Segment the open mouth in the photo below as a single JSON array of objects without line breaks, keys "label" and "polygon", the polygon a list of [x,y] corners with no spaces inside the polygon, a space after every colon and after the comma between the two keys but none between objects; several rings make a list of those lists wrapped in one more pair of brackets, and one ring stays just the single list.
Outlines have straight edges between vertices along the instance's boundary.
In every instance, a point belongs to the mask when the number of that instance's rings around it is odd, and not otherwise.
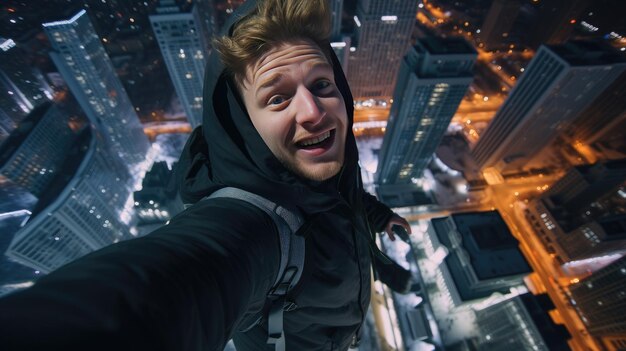
[{"label": "open mouth", "polygon": [[315,137],[300,141],[296,144],[298,148],[303,149],[309,149],[326,148],[333,144],[332,143],[334,139],[335,129],[328,131],[319,135]]}]

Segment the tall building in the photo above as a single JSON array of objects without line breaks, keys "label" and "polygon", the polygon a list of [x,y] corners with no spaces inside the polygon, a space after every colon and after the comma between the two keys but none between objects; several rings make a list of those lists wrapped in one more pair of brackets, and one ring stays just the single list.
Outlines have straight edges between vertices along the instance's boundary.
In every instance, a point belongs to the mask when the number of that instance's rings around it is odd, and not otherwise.
[{"label": "tall building", "polygon": [[511,288],[516,288],[524,285],[523,278],[532,272],[531,268],[519,249],[519,243],[512,235],[503,219],[497,211],[454,214],[448,217],[432,219],[425,237],[426,254],[430,257],[444,257],[438,267],[440,271],[442,289],[449,297],[454,306],[476,303],[496,293],[505,294],[510,292]]},{"label": "tall building", "polygon": [[134,192],[134,204],[137,215],[142,223],[164,223],[172,217],[184,209],[182,201],[178,195],[178,183],[174,172],[175,164],[170,169],[165,161],[160,161],[153,164],[151,169],[144,178],[142,184],[142,189]]},{"label": "tall building", "polygon": [[393,93],[399,68],[403,57],[410,46],[410,37],[414,26],[417,9],[417,0],[358,0],[354,20],[356,27],[355,41],[351,44],[357,48],[350,63],[348,78],[353,95],[356,100],[373,99],[389,99]]},{"label": "tall building", "polygon": [[569,287],[575,307],[578,311],[590,334],[601,339],[607,349],[613,351],[626,349],[626,314],[622,313],[626,310],[626,257],[621,258],[577,283]]},{"label": "tall building", "polygon": [[211,42],[214,35],[219,33],[220,28],[218,27],[215,15],[214,0],[195,0],[192,10],[192,14],[194,18],[194,22],[199,33],[200,39],[200,44],[203,49],[207,58],[212,50],[212,46]]},{"label": "tall building", "polygon": [[342,67],[344,74],[348,74],[349,63],[350,53],[350,49],[352,41],[350,36],[344,35],[339,37],[335,37],[331,43],[331,47],[335,53]]},{"label": "tall building", "polygon": [[626,122],[626,71],[620,77],[616,78],[614,82],[586,109],[582,112],[576,121],[572,123],[567,133],[571,136],[573,142],[582,142],[587,144],[591,144],[601,139],[614,129],[619,128],[620,124]]},{"label": "tall building", "polygon": [[205,43],[199,27],[195,24],[193,13],[182,13],[173,0],[161,0],[160,5],[157,9],[157,14],[150,16],[150,21],[173,84],[185,111],[189,122],[193,128],[202,123],[202,102],[203,96],[202,91],[206,61],[207,48],[203,47]]},{"label": "tall building", "polygon": [[50,55],[73,94],[91,122],[105,137],[107,142],[114,152],[131,169],[131,173],[135,174],[134,166],[138,164],[144,160],[149,147],[149,143],[142,126],[122,84],[116,75],[113,66],[92,25],[85,10],[82,10],[68,20],[44,23],[43,28],[50,41],[53,50]]},{"label": "tall building", "polygon": [[246,0],[196,0],[199,2],[205,2],[209,1],[213,3],[214,15],[217,30],[221,30],[224,25],[232,13],[240,6],[245,3]]},{"label": "tall building", "polygon": [[413,187],[412,179],[420,178],[440,142],[473,78],[472,70],[477,54],[471,45],[462,38],[444,38],[426,37],[419,40],[404,58],[400,70],[384,138],[380,152],[376,180],[380,192],[392,197],[394,190],[400,195],[410,192]]},{"label": "tall building", "polygon": [[539,199],[531,201],[526,212],[526,218],[533,227],[549,253],[555,254],[555,258],[561,263],[591,258],[615,253],[626,252],[626,215],[619,210],[626,205],[626,200],[620,194],[620,188],[626,184],[626,160],[618,160],[600,164],[575,167],[559,180]]},{"label": "tall building", "polygon": [[24,265],[47,273],[81,256],[110,244],[132,237],[124,224],[120,222],[120,213],[127,198],[130,188],[129,175],[119,163],[119,159],[111,156],[109,151],[101,145],[101,138],[93,133],[89,128],[85,128],[72,149],[64,166],[64,172],[57,177],[44,196],[40,199],[29,220],[16,234],[6,253],[13,260]]},{"label": "tall building", "polygon": [[537,48],[542,44],[561,44],[568,40],[573,31],[575,25],[580,17],[590,4],[591,0],[553,0],[547,1],[536,2],[536,17],[532,28],[526,41],[529,46],[533,48]]},{"label": "tall building", "polygon": [[15,129],[16,125],[12,119],[0,108],[0,147],[9,136],[14,129]]},{"label": "tall building", "polygon": [[526,293],[476,311],[475,311],[479,337],[478,349],[489,351],[527,350],[548,351],[570,351],[567,340],[572,337],[563,325],[555,324],[547,312],[556,309],[547,295],[534,296]]},{"label": "tall building", "polygon": [[487,14],[480,30],[479,38],[481,42],[487,50],[492,50],[508,44],[509,33],[513,26],[522,5],[520,0],[494,0]]},{"label": "tall building", "polygon": [[566,130],[573,121],[626,69],[626,60],[610,47],[599,42],[585,42],[579,41],[557,46],[542,46],[537,53],[473,149],[472,154],[481,170],[492,167],[501,172],[520,170],[527,166],[530,161],[562,131]]},{"label": "tall building", "polygon": [[23,286],[22,283],[33,280],[37,277],[35,271],[12,261],[4,254],[9,246],[14,236],[28,219],[37,203],[37,199],[29,192],[7,179],[5,179],[0,182],[0,297],[4,294]]},{"label": "tall building", "polygon": [[11,125],[15,128],[19,122],[35,108],[40,105],[52,99],[52,91],[39,70],[31,66],[27,57],[12,39],[8,39],[0,38],[0,109],[12,121]]},{"label": "tall building", "polygon": [[614,191],[622,184],[626,181],[626,159],[622,159],[591,165],[578,166],[571,169],[560,179],[552,185],[550,189],[543,195],[543,198],[548,198],[556,205],[564,207],[570,214],[583,214],[592,204],[602,197]]},{"label": "tall building", "polygon": [[0,181],[5,178],[22,187],[34,195],[39,197],[45,193],[49,184],[58,174],[63,172],[63,163],[76,137],[76,133],[72,131],[70,121],[71,115],[57,106],[48,103],[35,109],[12,134],[5,144],[0,147]]},{"label": "tall building", "polygon": [[330,4],[331,12],[331,20],[332,24],[331,37],[336,38],[341,35],[342,20],[343,10],[343,0],[329,0]]}]

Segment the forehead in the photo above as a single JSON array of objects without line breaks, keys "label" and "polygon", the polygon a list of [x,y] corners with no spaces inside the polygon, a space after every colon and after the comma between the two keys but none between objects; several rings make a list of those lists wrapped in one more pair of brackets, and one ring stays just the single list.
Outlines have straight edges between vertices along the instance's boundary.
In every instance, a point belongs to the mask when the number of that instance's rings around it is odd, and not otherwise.
[{"label": "forehead", "polygon": [[292,68],[295,66],[310,69],[317,66],[332,68],[322,50],[315,44],[309,41],[303,40],[284,42],[276,44],[255,62],[247,67],[246,74],[246,81],[254,85],[263,77],[282,70]]}]

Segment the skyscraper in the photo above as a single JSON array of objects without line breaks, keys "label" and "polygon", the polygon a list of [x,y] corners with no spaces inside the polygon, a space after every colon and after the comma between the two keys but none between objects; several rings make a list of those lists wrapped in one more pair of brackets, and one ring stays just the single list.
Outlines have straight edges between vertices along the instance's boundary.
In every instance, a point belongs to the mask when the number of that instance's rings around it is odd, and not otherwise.
[{"label": "skyscraper", "polygon": [[172,217],[185,209],[178,193],[178,183],[173,169],[175,165],[170,169],[165,161],[160,161],[153,164],[151,170],[146,175],[142,182],[142,189],[133,193],[136,214],[142,223],[164,223]]},{"label": "skyscraper", "polygon": [[6,178],[0,184],[0,297],[3,295],[23,286],[23,283],[30,281],[37,277],[35,271],[12,261],[4,254],[9,246],[14,236],[19,230],[24,222],[27,221],[36,205],[37,199],[30,193]]},{"label": "skyscraper", "polygon": [[25,120],[11,136],[6,144],[0,147],[0,181],[4,178],[8,178],[14,183],[21,186],[37,197],[43,195],[50,183],[58,174],[63,172],[62,166],[67,154],[77,135],[70,129],[70,114],[61,110],[55,105],[45,104],[34,110]]},{"label": "skyscraper", "polygon": [[132,169],[145,158],[149,145],[147,137],[123,86],[116,75],[113,66],[92,25],[85,10],[82,10],[68,20],[44,23],[44,30],[49,38],[53,50],[50,55],[73,94],[91,122],[97,129],[103,133],[107,142],[114,152],[131,169],[131,173],[135,173]]},{"label": "skyscraper", "polygon": [[488,13],[480,30],[479,38],[487,50],[491,50],[500,47],[508,42],[509,33],[519,12],[521,5],[521,0],[494,0],[492,3]]},{"label": "skyscraper", "polygon": [[586,110],[582,112],[575,122],[571,124],[568,131],[574,142],[583,142],[589,144],[599,140],[613,129],[619,128],[619,124],[626,121],[626,71],[620,77],[616,78],[612,85],[607,88]]},{"label": "skyscraper", "polygon": [[358,0],[354,20],[356,27],[356,37],[352,45],[357,48],[351,61],[348,79],[355,100],[370,99],[387,99],[391,97],[394,90],[397,75],[402,58],[410,46],[410,37],[414,26],[417,9],[417,0]]},{"label": "skyscraper", "polygon": [[13,120],[0,108],[0,145],[9,137],[10,133],[14,130],[16,126]]},{"label": "skyscraper", "polygon": [[626,257],[621,258],[577,283],[569,287],[572,297],[575,302],[575,307],[578,311],[590,334],[601,339],[608,350],[622,350],[626,348],[626,314],[622,313],[626,310]]},{"label": "skyscraper", "polygon": [[424,242],[427,255],[432,256],[445,257],[437,268],[441,273],[443,280],[445,294],[449,296],[451,302],[456,306],[475,303],[492,295],[497,292],[504,294],[509,293],[511,288],[524,286],[523,277],[533,272],[519,248],[519,242],[514,238],[506,224],[497,211],[488,212],[471,212],[454,214],[448,217],[431,219]]},{"label": "skyscraper", "polygon": [[150,21],[177,94],[187,115],[188,121],[194,128],[202,123],[202,91],[207,52],[208,48],[203,47],[204,41],[199,28],[196,24],[192,13],[182,13],[173,0],[162,0],[156,14],[150,16]]},{"label": "skyscraper", "polygon": [[571,336],[564,326],[554,323],[548,313],[549,309],[554,311],[555,307],[546,295],[535,296],[526,293],[476,311],[479,339],[479,349],[493,351],[523,350],[560,351],[570,351],[567,341]]},{"label": "skyscraper", "polygon": [[552,0],[548,1],[536,2],[537,9],[537,13],[533,28],[529,33],[527,40],[527,44],[532,48],[536,48],[543,44],[561,44],[568,40],[580,15],[584,12],[591,2],[590,0]]},{"label": "skyscraper", "polygon": [[626,215],[620,211],[626,203],[619,191],[626,181],[626,160],[618,160],[600,164],[575,167],[559,180],[539,199],[534,200],[530,203],[526,212],[526,217],[544,244],[548,252],[555,254],[555,258],[562,263],[626,251]]},{"label": "skyscraper", "polygon": [[[376,174],[376,182],[380,189],[397,185],[411,185],[414,178],[419,178],[433,155],[473,78],[472,70],[477,54],[470,44],[461,38],[442,38],[428,37],[419,40],[404,58],[398,76],[398,81],[393,97],[393,103],[379,157],[378,168]],[[402,187],[400,193],[408,190]]]},{"label": "skyscraper", "polygon": [[331,20],[332,24],[331,37],[334,38],[338,38],[341,34],[342,19],[343,9],[343,0],[329,0],[330,4],[331,12]]},{"label": "skyscraper", "polygon": [[29,113],[36,107],[52,99],[52,91],[49,85],[45,81],[40,71],[29,64],[26,56],[13,40],[0,38],[0,108],[12,121],[13,128]]},{"label": "skyscraper", "polygon": [[44,196],[40,199],[29,220],[16,234],[6,254],[13,260],[46,273],[52,271],[60,266],[101,247],[132,237],[128,232],[126,226],[119,220],[121,210],[128,196],[129,188],[129,176],[121,166],[119,158],[111,157],[108,148],[103,148],[101,144],[102,139],[86,127],[72,149],[64,166],[64,174],[57,177]]},{"label": "skyscraper", "polygon": [[192,10],[192,14],[194,18],[194,22],[199,33],[200,37],[200,42],[207,58],[210,53],[212,46],[211,42],[213,35],[219,32],[217,21],[215,15],[216,10],[215,9],[213,0],[195,0]]},{"label": "skyscraper", "polygon": [[626,61],[610,47],[599,42],[585,42],[579,41],[557,46],[542,46],[537,53],[473,149],[472,154],[481,170],[492,166],[499,172],[522,169],[550,142],[571,123],[626,69]]},{"label": "skyscraper", "polygon": [[620,185],[626,181],[626,159],[622,159],[608,162],[582,166],[573,167],[546,192],[542,197],[549,198],[557,205],[565,207],[570,214],[583,214],[591,205],[595,201],[611,192],[615,191]]}]

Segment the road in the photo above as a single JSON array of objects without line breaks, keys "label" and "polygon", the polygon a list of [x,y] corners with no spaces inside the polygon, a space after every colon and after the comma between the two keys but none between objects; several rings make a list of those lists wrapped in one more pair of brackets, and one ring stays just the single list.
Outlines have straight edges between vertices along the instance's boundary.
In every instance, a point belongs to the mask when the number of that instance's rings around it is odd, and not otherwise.
[{"label": "road", "polygon": [[144,133],[147,135],[150,140],[154,140],[158,134],[179,133],[191,133],[192,129],[188,122],[171,121],[173,122],[155,122],[147,123],[143,125],[144,129]]},{"label": "road", "polygon": [[[548,294],[555,305],[564,324],[572,336],[569,344],[574,351],[600,351],[604,349],[585,331],[585,326],[576,312],[570,305],[564,292],[565,287],[559,286],[559,281],[563,281],[564,274],[554,259],[545,250],[532,229],[526,222],[521,212],[515,210],[517,198],[525,192],[537,185],[532,183],[518,186],[504,185],[488,187],[495,205],[513,234],[519,241],[521,250],[540,279]],[[518,209],[522,207],[519,203]]]}]

